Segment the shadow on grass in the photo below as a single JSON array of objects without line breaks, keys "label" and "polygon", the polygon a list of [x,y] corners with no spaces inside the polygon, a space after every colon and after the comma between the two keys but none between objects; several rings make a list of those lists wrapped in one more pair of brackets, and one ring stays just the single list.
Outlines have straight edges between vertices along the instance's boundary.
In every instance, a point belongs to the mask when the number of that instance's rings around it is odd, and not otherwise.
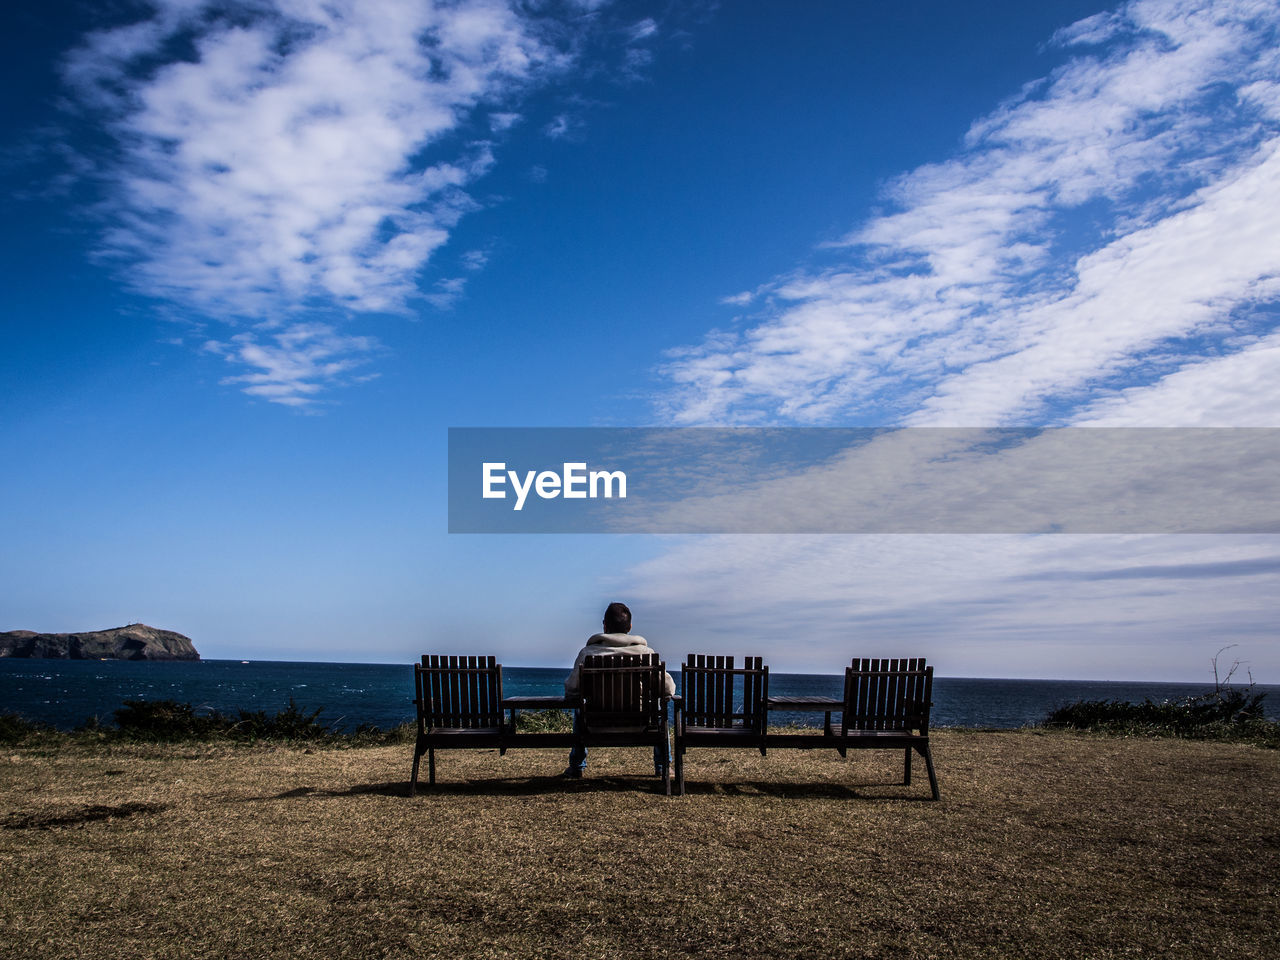
[{"label": "shadow on grass", "polygon": [[[604,776],[579,780],[567,780],[558,775],[528,777],[490,778],[461,781],[439,781],[433,786],[420,779],[417,788],[417,796],[517,796],[614,792],[663,794],[662,782],[653,776],[615,777]],[[407,780],[357,784],[340,790],[300,787],[270,796],[235,798],[239,802],[376,795],[409,798],[409,784]]]},{"label": "shadow on grass", "polygon": [[[568,779],[559,774],[536,776],[489,777],[462,780],[439,780],[432,786],[423,777],[417,784],[417,797],[444,796],[534,796],[631,793],[665,796],[662,780],[651,775],[588,775],[581,779]],[[871,780],[849,783],[742,780],[727,782],[710,782],[686,779],[685,796],[770,797],[799,801],[811,800],[852,799],[881,802],[889,800],[932,801],[925,784],[903,785],[899,783]],[[302,786],[271,795],[235,798],[239,802],[368,796],[409,797],[409,783],[406,779],[354,784],[342,790]]]},{"label": "shadow on grass", "polygon": [[[730,783],[717,783],[696,782],[685,779],[685,796],[710,796],[733,797],[766,796],[797,801],[835,799],[853,799],[876,802],[891,801],[910,801],[933,802],[927,786],[922,787],[874,782],[851,784],[761,781],[737,781]],[[863,792],[868,789],[875,792]]]},{"label": "shadow on grass", "polygon": [[[566,779],[559,774],[540,776],[500,777],[455,781],[438,781],[434,786],[419,780],[417,787],[417,796],[444,795],[469,796],[519,796],[596,793],[653,793],[664,795],[662,780],[652,776],[612,776],[586,777],[582,779]],[[407,797],[409,789],[408,781],[401,781],[398,796]]]},{"label": "shadow on grass", "polygon": [[[419,781],[416,798],[436,796],[447,797],[539,796],[626,793],[665,796],[661,781],[649,776],[589,776],[581,780],[568,780],[557,776],[490,778],[461,781],[438,781],[434,786]],[[731,783],[698,783],[686,781],[685,796],[770,797],[799,801],[836,799],[874,801],[932,801],[928,793],[918,792],[920,788],[872,782],[863,784],[805,783],[766,781],[742,781]],[[371,795],[408,798],[410,786],[406,780],[351,785],[341,790],[301,787],[266,797],[243,798],[247,800],[286,800],[364,796]]]},{"label": "shadow on grass", "polygon": [[28,829],[50,829],[60,827],[71,827],[93,822],[121,818],[129,818],[137,815],[161,812],[168,809],[168,805],[135,802],[115,806],[95,805],[84,807],[76,811],[59,815],[41,814],[11,814],[2,821],[3,829],[21,830]]}]

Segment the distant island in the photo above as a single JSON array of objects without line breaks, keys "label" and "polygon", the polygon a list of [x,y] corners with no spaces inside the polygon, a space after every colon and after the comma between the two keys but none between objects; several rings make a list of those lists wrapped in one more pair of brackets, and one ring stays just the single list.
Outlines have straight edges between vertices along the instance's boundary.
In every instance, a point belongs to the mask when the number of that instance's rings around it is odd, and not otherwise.
[{"label": "distant island", "polygon": [[76,659],[113,659],[139,661],[199,660],[200,656],[189,638],[174,631],[158,629],[139,622],[122,627],[81,633],[39,633],[27,630],[19,630],[0,633],[0,657]]}]

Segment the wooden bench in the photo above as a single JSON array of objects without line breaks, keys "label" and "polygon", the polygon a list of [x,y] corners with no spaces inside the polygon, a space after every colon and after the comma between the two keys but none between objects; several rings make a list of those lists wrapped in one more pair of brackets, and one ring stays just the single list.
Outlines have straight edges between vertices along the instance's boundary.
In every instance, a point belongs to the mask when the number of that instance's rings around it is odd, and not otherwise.
[{"label": "wooden bench", "polygon": [[735,657],[689,654],[681,672],[681,695],[675,703],[674,763],[677,795],[684,794],[684,752],[691,747],[742,747],[759,749],[763,756],[766,752],[768,670],[760,657],[744,657],[742,668],[734,668]]},{"label": "wooden bench", "polygon": [[[502,669],[493,656],[450,656],[424,655],[415,668],[415,698],[417,725],[409,795],[415,796],[422,755],[428,755],[428,783],[435,785],[435,750],[443,749],[497,748],[500,755],[513,748],[556,748],[618,746],[653,746],[667,743],[665,666],[656,655],[638,656],[587,657],[581,672],[581,697],[502,697]],[[583,721],[574,732],[516,732],[516,717],[520,709],[581,709]],[[670,794],[670,771],[664,777],[665,791]]]},{"label": "wooden bench", "polygon": [[[727,704],[734,678],[745,671],[733,670],[731,659],[724,667],[710,662],[718,658],[691,658],[684,675],[693,679],[689,691],[704,704],[711,704],[710,712],[700,704],[692,738],[684,716],[690,715],[689,703],[677,704],[676,746],[677,792],[683,792],[683,751],[690,746],[758,746],[763,752],[768,748],[834,748],[844,757],[849,749],[902,749],[904,753],[903,785],[911,784],[911,763],[913,750],[925,758],[933,800],[940,798],[929,742],[929,716],[931,705],[933,669],[922,659],[855,659],[845,672],[844,693],[841,699],[813,696],[771,697],[758,686],[751,689],[755,705],[748,705],[745,689],[741,715]],[[747,716],[759,717],[761,698],[767,710],[818,711],[826,714],[821,732],[755,732],[757,720],[747,721]],[[749,658],[766,675],[768,670],[755,658]],[[831,719],[837,711],[841,715],[838,726]],[[716,721],[704,726],[702,719]]]}]

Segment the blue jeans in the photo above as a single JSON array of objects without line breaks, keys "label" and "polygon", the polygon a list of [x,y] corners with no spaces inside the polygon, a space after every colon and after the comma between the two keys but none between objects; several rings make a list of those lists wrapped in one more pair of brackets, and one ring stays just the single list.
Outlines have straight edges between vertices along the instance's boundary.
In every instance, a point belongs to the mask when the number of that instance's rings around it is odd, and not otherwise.
[{"label": "blue jeans", "polygon": [[[669,744],[654,745],[653,758],[655,774],[661,775],[669,764],[670,760]],[[576,746],[571,749],[568,761],[569,768],[585,771],[588,752],[586,746]],[[583,731],[582,720],[580,711],[575,711],[574,718],[574,733],[580,735]]]}]

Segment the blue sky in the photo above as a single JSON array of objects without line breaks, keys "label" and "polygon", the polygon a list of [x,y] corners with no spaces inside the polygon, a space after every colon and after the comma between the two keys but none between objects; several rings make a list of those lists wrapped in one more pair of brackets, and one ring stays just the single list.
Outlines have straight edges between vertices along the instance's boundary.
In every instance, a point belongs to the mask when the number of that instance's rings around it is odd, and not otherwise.
[{"label": "blue sky", "polygon": [[0,629],[85,630],[138,620],[188,633],[206,657],[407,662],[424,652],[496,652],[506,664],[566,664],[609,600],[631,602],[638,629],[672,660],[690,651],[764,653],[777,668],[833,672],[852,655],[927,654],[944,674],[1204,680],[1214,651],[1228,643],[1263,682],[1277,677],[1275,536],[450,536],[446,532],[446,429],[451,426],[901,425],[1280,426],[1280,58],[1275,5],[1256,2],[785,4],[274,2],[49,5],[20,12],[5,44],[1,315]]}]

